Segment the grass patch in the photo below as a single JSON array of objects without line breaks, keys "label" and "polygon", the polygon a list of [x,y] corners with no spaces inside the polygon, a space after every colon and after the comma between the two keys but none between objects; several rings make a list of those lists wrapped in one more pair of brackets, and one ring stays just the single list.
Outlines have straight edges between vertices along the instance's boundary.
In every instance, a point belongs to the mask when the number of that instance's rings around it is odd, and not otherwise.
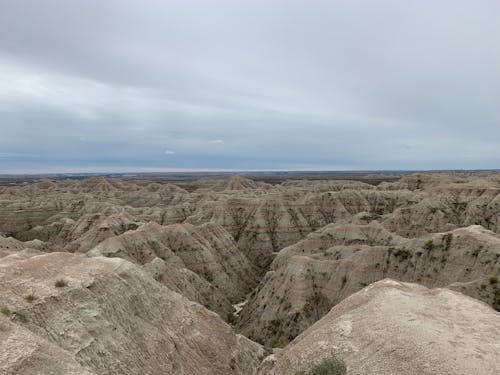
[{"label": "grass patch", "polygon": [[317,365],[313,367],[307,372],[302,371],[297,373],[296,375],[344,375],[348,372],[344,363],[344,362],[334,357],[329,358],[325,359]]}]

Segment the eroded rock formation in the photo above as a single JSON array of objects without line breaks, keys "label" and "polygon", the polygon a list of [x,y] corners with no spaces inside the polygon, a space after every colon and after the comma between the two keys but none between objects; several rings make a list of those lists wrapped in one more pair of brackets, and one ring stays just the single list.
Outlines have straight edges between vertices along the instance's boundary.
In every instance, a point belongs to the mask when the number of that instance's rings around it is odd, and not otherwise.
[{"label": "eroded rock formation", "polygon": [[[273,185],[236,176],[226,180],[204,179],[178,186],[160,181],[97,178],[58,181],[46,180],[20,185],[0,185],[0,370],[1,374],[104,374],[108,373],[143,374],[294,374],[332,352],[345,360],[350,374],[427,374],[498,373],[498,349],[491,336],[498,333],[500,302],[500,175],[496,173],[419,173],[374,186],[360,181],[292,180]],[[261,363],[265,353],[262,345],[281,348]],[[416,323],[425,328],[420,335],[413,327]],[[450,352],[450,344],[460,347],[455,355]],[[460,357],[474,358],[465,364]],[[478,315],[478,328],[472,321]]]},{"label": "eroded rock formation", "polygon": [[323,359],[334,355],[345,361],[349,375],[383,375],[406,374],[441,375],[467,375],[471,374],[494,375],[500,371],[499,355],[500,315],[484,304],[467,296],[445,289],[428,289],[420,285],[398,282],[387,279],[370,285],[339,303],[328,314],[298,337],[282,351],[266,360],[259,375],[288,375],[300,370],[306,370]]},{"label": "eroded rock formation", "polygon": [[163,286],[134,264],[119,258],[94,258],[66,253],[53,253],[36,256],[12,255],[0,259],[0,297],[2,312],[0,316],[0,372],[7,374],[173,374],[198,374],[202,372],[214,374],[250,374],[259,366],[263,351],[260,346],[237,334],[216,314],[170,290]]}]

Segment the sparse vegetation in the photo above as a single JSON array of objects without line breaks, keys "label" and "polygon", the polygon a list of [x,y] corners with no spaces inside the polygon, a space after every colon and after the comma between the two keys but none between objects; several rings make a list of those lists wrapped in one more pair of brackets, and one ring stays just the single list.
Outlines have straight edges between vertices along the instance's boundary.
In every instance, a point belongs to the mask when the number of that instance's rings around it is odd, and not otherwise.
[{"label": "sparse vegetation", "polygon": [[405,249],[396,249],[393,254],[395,257],[399,259],[399,261],[403,261],[411,257],[411,252]]},{"label": "sparse vegetation", "polygon": [[9,308],[5,306],[0,309],[0,311],[1,313],[6,316],[10,316],[11,314],[11,312]]},{"label": "sparse vegetation", "polygon": [[270,329],[273,334],[276,334],[281,331],[282,327],[283,321],[281,318],[277,318],[270,321]]},{"label": "sparse vegetation", "polygon": [[23,310],[19,310],[21,311],[16,311],[14,314],[16,318],[17,319],[22,322],[25,323],[28,321],[28,317],[27,313]]},{"label": "sparse vegetation", "polygon": [[303,307],[303,312],[304,312],[306,316],[310,316],[312,312],[313,309],[310,303],[305,303]]},{"label": "sparse vegetation", "polygon": [[490,276],[489,279],[488,278],[490,284],[493,285],[498,283],[498,277],[496,276]]},{"label": "sparse vegetation", "polygon": [[340,360],[332,356],[332,357],[325,359],[320,363],[312,368],[307,372],[302,371],[297,373],[296,375],[346,375],[347,371],[345,364]]},{"label": "sparse vegetation", "polygon": [[429,240],[425,243],[423,247],[424,247],[424,249],[429,251],[433,250],[434,246],[433,240],[431,239]]},{"label": "sparse vegetation", "polygon": [[65,287],[69,284],[68,283],[67,281],[63,279],[60,279],[56,281],[54,285],[56,286],[54,287],[60,288]]},{"label": "sparse vegetation", "polygon": [[443,236],[444,247],[444,250],[447,251],[450,249],[452,240],[453,240],[453,234],[451,233],[449,233]]},{"label": "sparse vegetation", "polygon": [[482,251],[483,247],[482,245],[479,245],[478,248],[473,251],[471,255],[474,257],[478,257],[479,253]]},{"label": "sparse vegetation", "polygon": [[500,289],[497,288],[495,291],[494,296],[493,305],[492,305],[495,310],[500,312]]},{"label": "sparse vegetation", "polygon": [[25,296],[25,300],[30,303],[32,303],[38,298],[32,293],[28,294],[30,295]]}]

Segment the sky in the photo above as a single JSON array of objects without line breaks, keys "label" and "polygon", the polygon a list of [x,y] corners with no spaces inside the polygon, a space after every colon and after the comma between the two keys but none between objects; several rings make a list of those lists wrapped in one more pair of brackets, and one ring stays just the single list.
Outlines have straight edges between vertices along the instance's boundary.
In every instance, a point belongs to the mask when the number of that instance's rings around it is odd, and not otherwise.
[{"label": "sky", "polygon": [[0,173],[173,171],[178,170],[344,170],[489,169],[500,168],[500,0],[353,0],[341,1],[301,0],[163,0],[0,0]]}]

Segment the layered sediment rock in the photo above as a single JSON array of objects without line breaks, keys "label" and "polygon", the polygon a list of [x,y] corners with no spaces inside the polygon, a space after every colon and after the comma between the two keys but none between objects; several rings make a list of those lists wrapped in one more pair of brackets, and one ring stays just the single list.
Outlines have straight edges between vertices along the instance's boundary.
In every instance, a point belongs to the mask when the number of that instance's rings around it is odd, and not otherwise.
[{"label": "layered sediment rock", "polygon": [[281,250],[268,273],[241,312],[239,326],[245,335],[270,346],[283,346],[329,311],[331,307],[369,284],[388,277],[399,280],[419,283],[431,287],[441,287],[448,286],[484,301],[498,309],[499,290],[495,284],[490,284],[487,279],[500,275],[500,236],[479,226],[472,226],[447,232],[428,235],[414,239],[406,239],[389,232],[376,222],[364,225],[346,224],[331,224],[312,234],[296,244]]},{"label": "layered sediment rock", "polygon": [[2,312],[0,316],[0,372],[4,374],[140,374],[191,374],[207,373],[224,375],[231,374],[252,374],[259,365],[263,352],[260,346],[237,334],[214,313],[170,290],[155,281],[145,272],[128,261],[117,258],[94,258],[66,253],[52,253],[38,256],[12,255],[0,259],[0,297]]},{"label": "layered sediment rock", "polygon": [[177,224],[166,226],[162,226],[156,223],[150,223],[142,226],[138,229],[107,239],[91,250],[88,254],[94,256],[120,257],[142,265],[148,270],[154,278],[170,288],[181,293],[187,297],[204,305],[217,312],[225,318],[232,313],[232,305],[243,298],[255,284],[256,272],[253,266],[239,250],[230,234],[223,227],[212,224],[206,224],[199,226],[194,226],[190,224]]}]

